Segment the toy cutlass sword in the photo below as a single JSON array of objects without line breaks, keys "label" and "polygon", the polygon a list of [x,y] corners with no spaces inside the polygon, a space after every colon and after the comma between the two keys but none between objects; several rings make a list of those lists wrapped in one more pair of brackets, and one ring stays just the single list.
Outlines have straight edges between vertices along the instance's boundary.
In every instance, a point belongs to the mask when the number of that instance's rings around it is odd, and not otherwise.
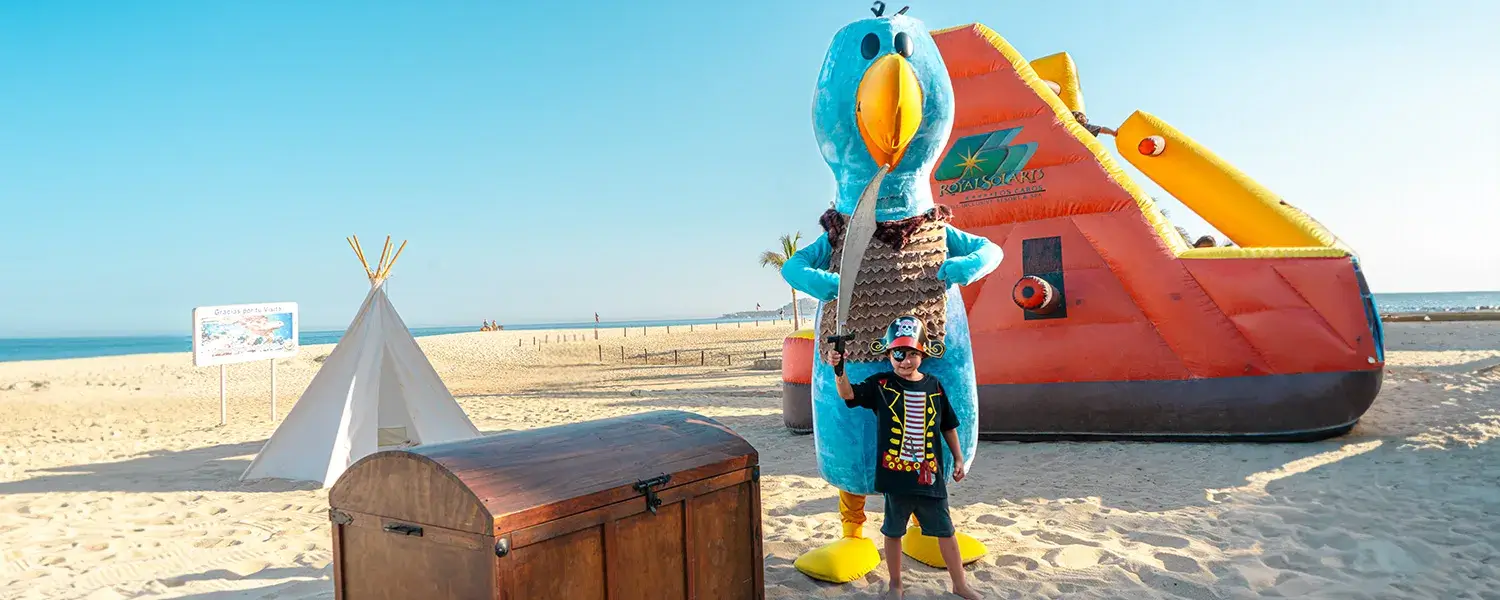
[{"label": "toy cutlass sword", "polygon": [[[890,169],[890,164],[881,167],[863,191],[846,227],[838,273],[840,279],[836,310],[836,335],[827,337],[826,341],[833,343],[836,352],[843,354],[846,342],[853,340],[853,335],[847,332],[847,323],[853,292],[863,257],[876,229],[876,206],[881,182]],[[833,366],[836,375],[844,375],[844,360]]]}]

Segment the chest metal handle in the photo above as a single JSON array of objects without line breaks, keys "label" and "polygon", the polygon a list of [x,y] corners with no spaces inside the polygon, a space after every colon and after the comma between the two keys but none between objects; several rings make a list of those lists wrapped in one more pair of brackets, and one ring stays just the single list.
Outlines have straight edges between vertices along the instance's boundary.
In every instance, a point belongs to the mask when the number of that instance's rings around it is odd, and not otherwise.
[{"label": "chest metal handle", "polygon": [[637,492],[642,492],[645,496],[647,508],[653,515],[657,513],[657,509],[662,503],[660,499],[655,493],[654,486],[664,485],[670,481],[671,477],[668,473],[653,478],[636,482],[633,487]]},{"label": "chest metal handle", "polygon": [[423,528],[420,526],[394,522],[384,524],[383,531],[410,536],[423,537]]}]

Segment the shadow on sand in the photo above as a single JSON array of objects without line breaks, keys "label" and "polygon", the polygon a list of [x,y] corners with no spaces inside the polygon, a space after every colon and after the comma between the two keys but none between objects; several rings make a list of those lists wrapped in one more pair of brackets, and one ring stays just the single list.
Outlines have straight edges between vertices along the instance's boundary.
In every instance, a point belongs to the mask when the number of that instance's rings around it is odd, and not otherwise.
[{"label": "shadow on sand", "polygon": [[279,583],[243,590],[205,592],[176,597],[182,600],[248,600],[268,598],[330,599],[334,597],[331,568],[317,569],[309,567],[286,567],[282,568],[269,568],[243,577],[234,572],[218,569],[164,580],[171,588],[198,581],[266,579],[313,578]]},{"label": "shadow on sand", "polygon": [[266,440],[220,445],[177,451],[156,451],[121,461],[38,469],[33,472],[50,473],[19,481],[0,483],[0,495],[59,492],[188,492],[194,491],[279,492],[317,488],[315,483],[272,480],[242,482],[238,479],[250,463],[250,458],[262,448]]},{"label": "shadow on sand", "polygon": [[[214,491],[218,492],[267,493],[317,489],[322,486],[314,482],[267,479],[240,482],[239,477],[249,465],[252,457],[261,450],[266,440],[218,445],[178,451],[155,451],[120,461],[36,469],[33,473],[46,473],[25,480],[0,483],[0,495],[21,494],[96,492],[157,493]],[[482,435],[493,435],[507,430],[480,431]]]}]

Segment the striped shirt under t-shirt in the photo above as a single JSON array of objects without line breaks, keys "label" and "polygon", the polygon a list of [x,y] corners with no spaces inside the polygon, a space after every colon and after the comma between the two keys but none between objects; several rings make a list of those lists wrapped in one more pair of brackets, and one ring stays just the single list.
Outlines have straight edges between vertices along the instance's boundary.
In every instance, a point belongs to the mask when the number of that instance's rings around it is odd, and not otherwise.
[{"label": "striped shirt under t-shirt", "polygon": [[878,493],[916,495],[945,498],[947,494],[942,474],[945,465],[943,432],[957,428],[958,422],[940,382],[932,376],[925,376],[919,381],[905,380],[891,371],[873,375],[862,382],[852,385],[854,398],[845,402],[849,407],[870,409],[876,413],[877,453],[875,488]]}]

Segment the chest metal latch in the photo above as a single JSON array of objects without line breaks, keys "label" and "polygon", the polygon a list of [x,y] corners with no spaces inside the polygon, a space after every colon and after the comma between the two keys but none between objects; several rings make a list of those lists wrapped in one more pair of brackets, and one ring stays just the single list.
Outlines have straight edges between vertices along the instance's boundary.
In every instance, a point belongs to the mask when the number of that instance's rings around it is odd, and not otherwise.
[{"label": "chest metal latch", "polygon": [[423,537],[423,528],[417,525],[395,522],[389,522],[383,525],[383,531],[409,536]]},{"label": "chest metal latch", "polygon": [[633,486],[635,490],[644,494],[646,500],[647,508],[653,515],[657,513],[657,509],[662,503],[660,499],[655,493],[653,487],[663,485],[669,482],[672,477],[668,474],[664,474],[653,478],[636,482]]}]

